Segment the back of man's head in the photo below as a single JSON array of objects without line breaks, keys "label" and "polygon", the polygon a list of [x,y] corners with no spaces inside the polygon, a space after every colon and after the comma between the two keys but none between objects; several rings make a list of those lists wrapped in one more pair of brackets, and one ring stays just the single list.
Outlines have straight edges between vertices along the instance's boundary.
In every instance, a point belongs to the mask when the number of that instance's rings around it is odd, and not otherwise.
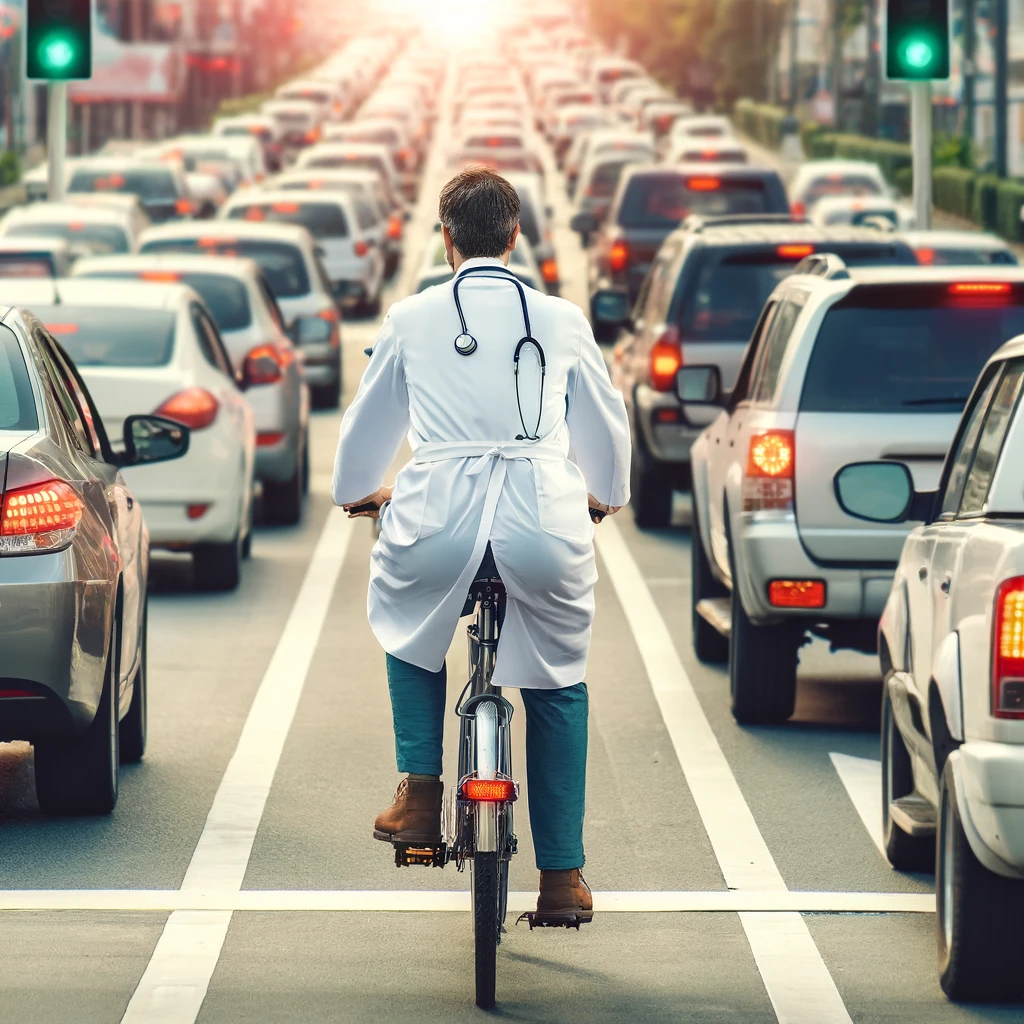
[{"label": "back of man's head", "polygon": [[515,188],[505,179],[488,167],[474,166],[465,169],[448,182],[440,192],[439,219],[450,234],[454,247],[464,259],[501,257],[510,247],[520,214],[520,201]]}]

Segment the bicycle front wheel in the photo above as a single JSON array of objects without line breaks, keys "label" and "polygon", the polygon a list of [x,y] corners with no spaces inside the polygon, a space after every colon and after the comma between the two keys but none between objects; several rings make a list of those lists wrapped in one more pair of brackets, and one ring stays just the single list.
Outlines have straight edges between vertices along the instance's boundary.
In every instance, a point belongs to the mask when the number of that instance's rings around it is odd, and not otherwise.
[{"label": "bicycle front wheel", "polygon": [[497,852],[478,853],[474,855],[471,865],[471,883],[475,947],[476,1006],[487,1009],[495,1006],[496,956],[499,930],[501,926],[501,866]]}]

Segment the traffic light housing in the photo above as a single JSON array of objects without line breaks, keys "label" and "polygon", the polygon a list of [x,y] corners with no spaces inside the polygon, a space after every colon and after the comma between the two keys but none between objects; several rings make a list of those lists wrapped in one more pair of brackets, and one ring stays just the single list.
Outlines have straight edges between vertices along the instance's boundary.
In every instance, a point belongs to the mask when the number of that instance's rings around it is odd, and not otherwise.
[{"label": "traffic light housing", "polygon": [[26,76],[29,80],[60,81],[89,79],[92,73],[92,12],[93,0],[27,0],[25,19]]},{"label": "traffic light housing", "polygon": [[950,74],[950,15],[949,0],[887,0],[886,51],[886,72],[889,80],[924,80],[947,79]]}]

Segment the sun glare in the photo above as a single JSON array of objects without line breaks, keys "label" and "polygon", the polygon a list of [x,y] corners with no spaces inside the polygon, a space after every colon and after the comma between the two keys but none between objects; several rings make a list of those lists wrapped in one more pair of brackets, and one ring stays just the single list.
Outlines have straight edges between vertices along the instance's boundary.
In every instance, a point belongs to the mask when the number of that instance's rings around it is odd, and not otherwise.
[{"label": "sun glare", "polygon": [[389,13],[416,23],[428,35],[441,40],[461,41],[491,30],[498,24],[501,7],[501,0],[379,0]]}]

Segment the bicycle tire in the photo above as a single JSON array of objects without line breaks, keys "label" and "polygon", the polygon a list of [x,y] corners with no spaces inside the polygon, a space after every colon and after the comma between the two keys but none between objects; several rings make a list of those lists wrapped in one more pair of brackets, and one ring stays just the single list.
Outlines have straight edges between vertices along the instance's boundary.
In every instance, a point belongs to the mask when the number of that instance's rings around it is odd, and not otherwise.
[{"label": "bicycle tire", "polygon": [[500,925],[500,864],[497,852],[481,853],[477,852],[471,864],[471,880],[474,926],[476,1006],[490,1010],[495,1004],[497,942]]}]

